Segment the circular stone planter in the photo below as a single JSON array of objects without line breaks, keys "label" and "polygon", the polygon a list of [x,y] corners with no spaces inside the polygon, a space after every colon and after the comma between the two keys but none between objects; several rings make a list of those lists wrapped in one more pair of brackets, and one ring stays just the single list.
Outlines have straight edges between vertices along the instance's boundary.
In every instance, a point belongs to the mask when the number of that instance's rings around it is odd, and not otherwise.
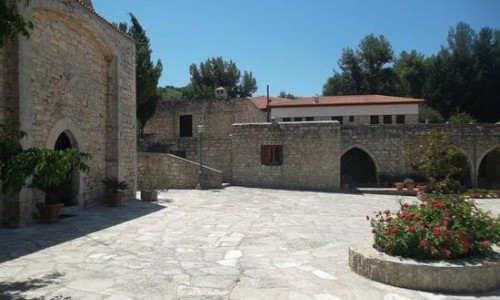
[{"label": "circular stone planter", "polygon": [[437,292],[460,293],[479,293],[493,291],[500,288],[500,257],[497,253],[489,258],[479,259],[469,259],[450,261],[423,262],[399,257],[394,257],[377,251],[368,243],[361,246],[349,248],[349,266],[355,272],[369,279],[391,285],[404,288]]}]

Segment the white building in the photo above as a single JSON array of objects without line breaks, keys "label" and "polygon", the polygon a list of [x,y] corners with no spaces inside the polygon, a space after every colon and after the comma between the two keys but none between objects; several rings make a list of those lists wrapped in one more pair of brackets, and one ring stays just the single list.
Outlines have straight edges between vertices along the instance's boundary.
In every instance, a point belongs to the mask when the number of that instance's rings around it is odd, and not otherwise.
[{"label": "white building", "polygon": [[252,98],[252,102],[260,109],[270,108],[270,115],[280,122],[301,121],[336,120],[342,124],[351,125],[360,125],[369,124],[373,125],[382,124],[418,124],[419,105],[423,104],[425,100],[421,99],[376,95],[349,95],[347,96],[321,96],[302,98],[292,100],[272,97],[268,106],[266,97],[260,97]]}]

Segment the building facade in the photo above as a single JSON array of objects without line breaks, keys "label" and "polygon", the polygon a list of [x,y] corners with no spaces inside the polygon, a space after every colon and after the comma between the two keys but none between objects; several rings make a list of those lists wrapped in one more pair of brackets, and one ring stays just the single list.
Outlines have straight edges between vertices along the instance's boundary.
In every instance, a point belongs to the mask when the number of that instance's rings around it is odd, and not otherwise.
[{"label": "building facade", "polygon": [[[134,194],[136,178],[136,149],[130,146],[136,143],[135,64],[135,42],[130,38],[94,12],[91,1],[67,0],[33,0],[28,7],[19,6],[20,12],[34,22],[34,28],[29,39],[19,37],[0,49],[0,123],[16,123],[28,134],[28,138],[22,141],[22,147],[73,148],[92,154],[89,173],[76,174],[73,179],[75,205],[80,206],[90,205],[103,199],[105,191],[101,181],[106,175],[128,181],[132,188],[127,193]],[[0,219],[3,226],[20,226],[31,223],[34,212],[33,205],[39,200],[31,189],[24,189],[19,196],[1,200]]]}]

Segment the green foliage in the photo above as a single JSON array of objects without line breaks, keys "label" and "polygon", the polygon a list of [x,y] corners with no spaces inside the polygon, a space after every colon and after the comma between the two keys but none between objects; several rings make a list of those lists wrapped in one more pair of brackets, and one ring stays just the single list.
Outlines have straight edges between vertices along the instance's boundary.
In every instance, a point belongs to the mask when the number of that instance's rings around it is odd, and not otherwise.
[{"label": "green foliage", "polygon": [[249,97],[258,89],[256,80],[253,76],[252,72],[244,72],[242,76],[240,71],[232,60],[226,61],[221,57],[212,58],[200,63],[199,68],[195,63],[190,66],[191,83],[185,89],[184,98],[193,99],[212,99],[214,96],[214,92],[217,87],[225,87],[230,98],[243,97]]},{"label": "green foliage", "polygon": [[278,96],[279,98],[292,99],[292,100],[297,98],[296,96],[290,93],[288,93],[285,91],[281,91],[279,95]]},{"label": "green foliage", "polygon": [[409,97],[421,97],[425,81],[426,69],[425,60],[425,56],[413,50],[410,52],[402,51],[399,57],[394,64],[394,73],[396,77],[396,90],[399,95]]},{"label": "green foliage", "polygon": [[323,95],[327,96],[332,95],[367,94],[390,94],[392,88],[391,84],[393,76],[392,69],[387,66],[393,61],[393,53],[392,48],[388,40],[382,34],[378,37],[371,34],[362,39],[356,52],[349,48],[345,48],[341,57],[338,62],[339,67],[342,72],[340,73],[334,70],[334,75],[328,79],[326,83],[323,87]]},{"label": "green foliage", "polygon": [[429,123],[444,123],[444,118],[439,111],[431,107],[426,105],[421,105],[419,111],[419,122],[424,123],[428,122]]},{"label": "green foliage", "polygon": [[162,102],[169,101],[173,101],[185,99],[183,97],[183,88],[180,88],[171,86],[167,86],[165,87],[158,87],[158,94]]},{"label": "green foliage", "polygon": [[457,164],[459,152],[453,150],[448,147],[449,143],[448,137],[444,132],[440,132],[435,130],[431,130],[414,145],[410,145],[406,151],[406,158],[411,167],[425,176],[428,180],[430,189],[446,193],[457,192],[460,190],[460,183],[455,177],[461,172],[461,168]]},{"label": "green foliage", "polygon": [[21,152],[22,148],[19,141],[27,136],[26,132],[19,130],[18,125],[8,124],[9,125],[0,124],[0,165],[2,165],[8,161],[11,157]]},{"label": "green foliage", "polygon": [[169,180],[167,174],[162,166],[155,164],[148,164],[142,168],[138,169],[138,188],[144,190],[150,191],[159,190],[167,190],[169,187]]},{"label": "green foliage", "polygon": [[118,178],[114,177],[106,177],[102,182],[107,190],[112,193],[117,193],[117,192],[125,190],[129,188],[128,184],[124,181],[120,181]]},{"label": "green foliage", "polygon": [[414,180],[411,178],[405,178],[403,181],[404,184],[410,184],[414,183]]},{"label": "green foliage", "polygon": [[389,210],[379,212],[373,217],[367,217],[370,221],[374,238],[374,248],[390,255],[419,259],[446,260],[467,257],[475,257],[492,253],[492,245],[500,243],[500,219],[492,217],[489,212],[478,209],[474,203],[457,197],[447,196],[440,199],[428,199],[418,204],[411,204],[400,202],[400,208],[394,214]]},{"label": "green foliage", "polygon": [[28,6],[31,0],[2,0],[0,3],[0,48],[4,46],[5,41],[13,38],[20,34],[25,37],[30,37],[30,32],[33,28],[33,23],[18,13],[17,8],[17,3],[22,3],[22,5]]},{"label": "green foliage", "polygon": [[153,116],[160,98],[157,90],[158,82],[163,70],[163,66],[160,60],[158,60],[155,65],[151,59],[152,51],[149,38],[147,37],[146,32],[133,14],[130,14],[132,25],[129,27],[127,23],[121,23],[117,25],[117,28],[129,34],[136,41],[136,84],[137,118],[138,119],[141,132],[149,119]]},{"label": "green foliage", "polygon": [[476,119],[471,115],[469,113],[463,112],[457,112],[450,116],[449,120],[448,120],[450,124],[465,124],[476,123]]}]

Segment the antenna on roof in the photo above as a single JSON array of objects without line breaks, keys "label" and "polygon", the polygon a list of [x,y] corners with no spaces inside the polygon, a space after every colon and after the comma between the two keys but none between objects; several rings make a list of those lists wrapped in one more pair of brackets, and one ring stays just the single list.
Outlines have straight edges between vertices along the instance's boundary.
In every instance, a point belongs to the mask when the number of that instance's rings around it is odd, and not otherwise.
[{"label": "antenna on roof", "polygon": [[266,107],[268,112],[268,116],[267,117],[269,123],[271,120],[271,111],[269,107],[270,103],[269,89],[269,85],[267,85],[267,103]]}]

